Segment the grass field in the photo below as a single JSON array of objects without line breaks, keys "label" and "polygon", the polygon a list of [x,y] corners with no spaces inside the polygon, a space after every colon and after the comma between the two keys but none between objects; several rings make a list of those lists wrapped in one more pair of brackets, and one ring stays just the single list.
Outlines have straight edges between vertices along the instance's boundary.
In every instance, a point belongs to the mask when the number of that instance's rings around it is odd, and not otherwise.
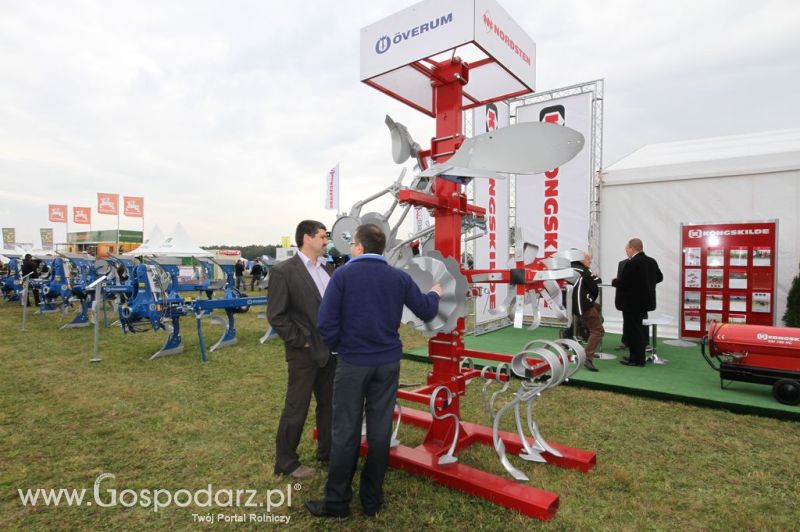
[{"label": "grass field", "polygon": [[[237,317],[239,344],[210,354],[208,364],[201,364],[193,320],[184,320],[185,353],[149,362],[148,357],[164,343],[164,333],[125,335],[117,328],[101,329],[101,363],[91,365],[92,328],[58,331],[59,315],[29,316],[27,332],[20,332],[22,309],[16,305],[0,304],[0,363],[0,528],[31,530],[135,530],[233,527],[244,529],[285,526],[273,523],[201,523],[193,516],[263,514],[265,508],[170,506],[154,511],[152,506],[115,507],[23,505],[17,491],[38,488],[85,488],[90,501],[95,480],[105,472],[116,476],[101,481],[101,502],[110,503],[110,489],[128,505],[144,490],[217,490],[258,490],[262,502],[270,490],[287,490],[288,479],[272,476],[275,433],[285,390],[285,364],[280,342],[257,343],[267,326],[253,311]],[[800,517],[800,424],[625,396],[565,385],[544,394],[537,406],[537,422],[548,440],[597,452],[597,468],[586,474],[511,458],[515,465],[529,474],[531,485],[560,494],[560,509],[551,521],[543,523],[399,471],[389,471],[386,482],[387,501],[383,512],[373,521],[362,516],[356,502],[349,521],[311,520],[302,507],[303,501],[322,497],[325,472],[291,489],[292,501],[271,512],[289,517],[289,530],[420,530],[797,530]],[[463,462],[505,476],[493,449],[472,447],[458,458]],[[490,423],[481,409],[479,384],[472,384],[462,409],[466,420]],[[404,361],[401,382],[424,382],[428,365]],[[310,422],[300,452],[305,463],[315,466]],[[404,426],[399,437],[406,446],[421,442],[422,432]],[[425,341],[413,331],[403,331],[407,347],[421,346]],[[221,331],[206,325],[206,345],[211,345]],[[277,503],[280,499],[276,491],[268,495]]]}]

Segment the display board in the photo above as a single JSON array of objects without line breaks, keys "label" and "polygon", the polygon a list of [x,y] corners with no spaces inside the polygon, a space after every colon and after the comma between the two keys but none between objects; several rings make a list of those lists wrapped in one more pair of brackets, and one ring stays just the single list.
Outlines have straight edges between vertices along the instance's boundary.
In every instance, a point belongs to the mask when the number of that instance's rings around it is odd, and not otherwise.
[{"label": "display board", "polygon": [[681,337],[698,338],[705,336],[710,321],[753,324],[774,325],[775,307],[777,220],[761,222],[741,222],[706,224],[681,224],[681,247],[682,253],[680,282],[681,290]]}]

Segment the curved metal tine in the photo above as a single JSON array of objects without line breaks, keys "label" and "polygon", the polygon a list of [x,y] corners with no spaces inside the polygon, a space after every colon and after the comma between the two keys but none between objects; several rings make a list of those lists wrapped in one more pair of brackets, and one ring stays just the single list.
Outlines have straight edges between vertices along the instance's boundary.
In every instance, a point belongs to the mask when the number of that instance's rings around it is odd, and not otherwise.
[{"label": "curved metal tine", "polygon": [[[514,416],[517,429],[517,433],[524,450],[519,456],[527,461],[545,462],[544,458],[532,447],[527,437],[523,428],[520,412],[520,405],[530,393],[527,380],[523,380],[520,385],[519,389],[515,392],[514,409]],[[511,365],[513,371],[519,378],[526,379],[530,376],[530,366],[527,361],[528,355],[535,354],[531,352],[523,351],[513,357]]]},{"label": "curved metal tine", "polygon": [[412,235],[408,238],[400,242],[386,252],[387,257],[391,257],[395,253],[404,245],[412,242],[415,240],[420,239],[424,237],[433,233],[436,227],[432,226],[420,231]]},{"label": "curved metal tine", "polygon": [[[396,224],[391,229],[391,236],[394,237],[397,235],[400,226],[405,219],[412,206],[407,204],[404,208],[400,217]],[[387,220],[389,216],[388,213],[386,216]]]},{"label": "curved metal tine", "polygon": [[540,451],[547,452],[554,456],[559,457],[563,456],[561,452],[551,446],[542,436],[537,424],[533,418],[532,411],[533,403],[539,394],[535,394],[527,403],[527,410],[526,415],[527,419],[528,429],[534,440],[534,446]]},{"label": "curved metal tine", "polygon": [[[501,363],[497,366],[496,373],[496,380],[501,383],[501,388],[492,394],[489,403],[489,412],[493,419],[495,417],[494,406],[497,397],[508,389],[511,383],[511,367],[506,363]],[[504,383],[501,379],[502,369],[505,369],[508,378]]]},{"label": "curved metal tine", "polygon": [[[561,457],[561,453],[546,442],[539,431],[538,426],[533,420],[532,413],[532,404],[538,398],[545,389],[558,385],[558,380],[555,374],[561,364],[556,355],[544,348],[532,348],[531,346],[542,342],[535,340],[527,343],[525,347],[529,349],[519,353],[526,356],[529,354],[537,355],[545,361],[550,368],[551,378],[536,385],[530,386],[521,400],[526,402],[526,419],[529,431],[532,437],[534,442],[533,446],[536,451],[535,456],[542,458],[539,452],[544,451],[556,456]],[[525,360],[525,365],[527,365],[527,360]],[[520,456],[527,459],[525,456]]]},{"label": "curved metal tine", "polygon": [[458,416],[453,413],[449,413],[442,416],[438,415],[436,411],[435,402],[437,397],[442,390],[446,391],[448,405],[452,400],[453,394],[450,389],[443,385],[439,385],[432,393],[429,403],[431,414],[434,419],[441,420],[449,418],[453,419],[455,424],[455,428],[453,440],[447,453],[439,457],[438,462],[439,465],[446,465],[455,463],[459,460],[454,455],[456,447],[460,434],[460,421]]},{"label": "curved metal tine", "polygon": [[555,341],[557,343],[568,347],[573,353],[569,360],[570,364],[570,369],[567,376],[567,380],[570,377],[582,367],[586,359],[585,350],[579,343],[571,339],[560,339]]},{"label": "curved metal tine", "polygon": [[487,398],[487,389],[496,379],[489,378],[485,375],[493,368],[487,364],[481,371],[480,377],[484,379],[484,383],[481,390],[482,404],[483,409],[485,413],[490,413]]},{"label": "curved metal tine", "polygon": [[401,425],[402,415],[402,406],[398,403],[396,403],[396,407],[398,412],[397,421],[396,425],[393,431],[390,442],[390,448],[396,447],[400,445],[400,441],[398,437],[399,430]]},{"label": "curved metal tine", "polygon": [[[546,360],[551,365],[552,377],[547,387],[554,387],[563,382],[567,376],[567,366],[569,363],[569,357],[563,347],[557,343],[552,341],[540,339],[529,341],[523,349],[535,350],[532,346],[539,344],[544,346],[549,349],[542,350],[554,358]],[[553,353],[548,350],[554,351],[557,358],[553,357]]]},{"label": "curved metal tine", "polygon": [[530,478],[521,471],[513,466],[507,456],[504,443],[499,436],[499,428],[500,420],[505,413],[519,402],[518,397],[502,407],[498,412],[494,419],[492,431],[493,443],[501,463],[508,473],[515,479],[519,481],[528,481]]},{"label": "curved metal tine", "polygon": [[[469,357],[465,357],[460,361],[459,368],[459,373],[463,372],[466,365],[469,370],[474,370],[474,364],[473,360]],[[469,385],[474,379],[470,379],[465,381],[465,386]]]}]

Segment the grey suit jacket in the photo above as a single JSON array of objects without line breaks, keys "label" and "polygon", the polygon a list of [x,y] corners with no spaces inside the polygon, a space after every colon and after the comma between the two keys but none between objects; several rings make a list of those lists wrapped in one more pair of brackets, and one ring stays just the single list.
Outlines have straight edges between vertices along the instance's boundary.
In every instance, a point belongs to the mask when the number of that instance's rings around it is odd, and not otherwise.
[{"label": "grey suit jacket", "polygon": [[[330,355],[330,351],[322,340],[317,330],[317,317],[321,299],[318,289],[299,256],[295,256],[273,267],[270,272],[270,282],[268,296],[267,316],[270,324],[284,342],[287,361],[309,358],[322,367],[326,365]],[[303,347],[307,341],[311,347]]]}]

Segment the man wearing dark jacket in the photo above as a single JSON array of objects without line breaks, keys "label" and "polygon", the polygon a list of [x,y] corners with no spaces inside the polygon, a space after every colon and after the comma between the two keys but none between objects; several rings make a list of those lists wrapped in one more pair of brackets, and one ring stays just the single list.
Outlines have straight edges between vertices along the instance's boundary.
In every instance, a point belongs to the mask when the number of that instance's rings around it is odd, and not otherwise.
[{"label": "man wearing dark jacket", "polygon": [[598,371],[593,362],[594,355],[604,334],[604,330],[599,306],[596,302],[599,294],[599,284],[601,280],[590,269],[592,253],[584,253],[583,261],[573,261],[572,266],[579,277],[573,288],[573,314],[583,321],[584,326],[588,329],[589,335],[585,348],[586,358],[584,366],[587,370],[594,372]]},{"label": "man wearing dark jacket", "polygon": [[[26,254],[22,262],[20,274],[22,278],[26,275],[31,274],[27,281],[30,282],[30,279],[38,278],[37,263],[32,258],[31,254]],[[39,290],[34,288],[33,292],[35,305],[38,306],[40,301]],[[30,306],[30,301],[28,298],[26,305]]]},{"label": "man wearing dark jacket", "polygon": [[626,246],[625,250],[630,260],[624,268],[620,276],[612,281],[612,285],[616,287],[622,304],[623,324],[623,334],[626,339],[630,355],[620,361],[625,366],[645,366],[645,348],[647,340],[642,324],[648,312],[656,309],[656,284],[663,281],[663,276],[655,259],[644,255],[642,240],[635,238],[630,240]]},{"label": "man wearing dark jacket", "polygon": [[351,246],[351,260],[334,272],[319,310],[318,329],[324,341],[338,357],[334,386],[333,435],[329,473],[323,501],[309,501],[304,504],[309,512],[318,517],[347,517],[353,495],[351,485],[357,462],[361,440],[362,416],[366,413],[368,452],[362,472],[359,495],[365,515],[374,516],[384,503],[383,482],[388,463],[393,413],[398,386],[402,345],[398,333],[404,305],[420,318],[427,322],[437,316],[441,287],[436,283],[427,294],[423,294],[408,274],[389,265],[383,256],[387,239],[380,228],[372,223],[357,227]]},{"label": "man wearing dark jacket", "polygon": [[317,459],[324,462],[330,458],[333,383],[336,361],[318,333],[316,326],[319,307],[330,278],[325,256],[328,240],[325,226],[318,221],[304,220],[297,225],[295,240],[299,249],[297,254],[274,267],[271,274],[267,312],[269,323],[283,341],[288,369],[288,379],[285,403],[276,433],[276,449],[275,474],[286,474],[299,479],[314,475],[314,469],[300,463],[297,450],[303,431],[312,393],[316,399],[316,420],[318,432]]}]

